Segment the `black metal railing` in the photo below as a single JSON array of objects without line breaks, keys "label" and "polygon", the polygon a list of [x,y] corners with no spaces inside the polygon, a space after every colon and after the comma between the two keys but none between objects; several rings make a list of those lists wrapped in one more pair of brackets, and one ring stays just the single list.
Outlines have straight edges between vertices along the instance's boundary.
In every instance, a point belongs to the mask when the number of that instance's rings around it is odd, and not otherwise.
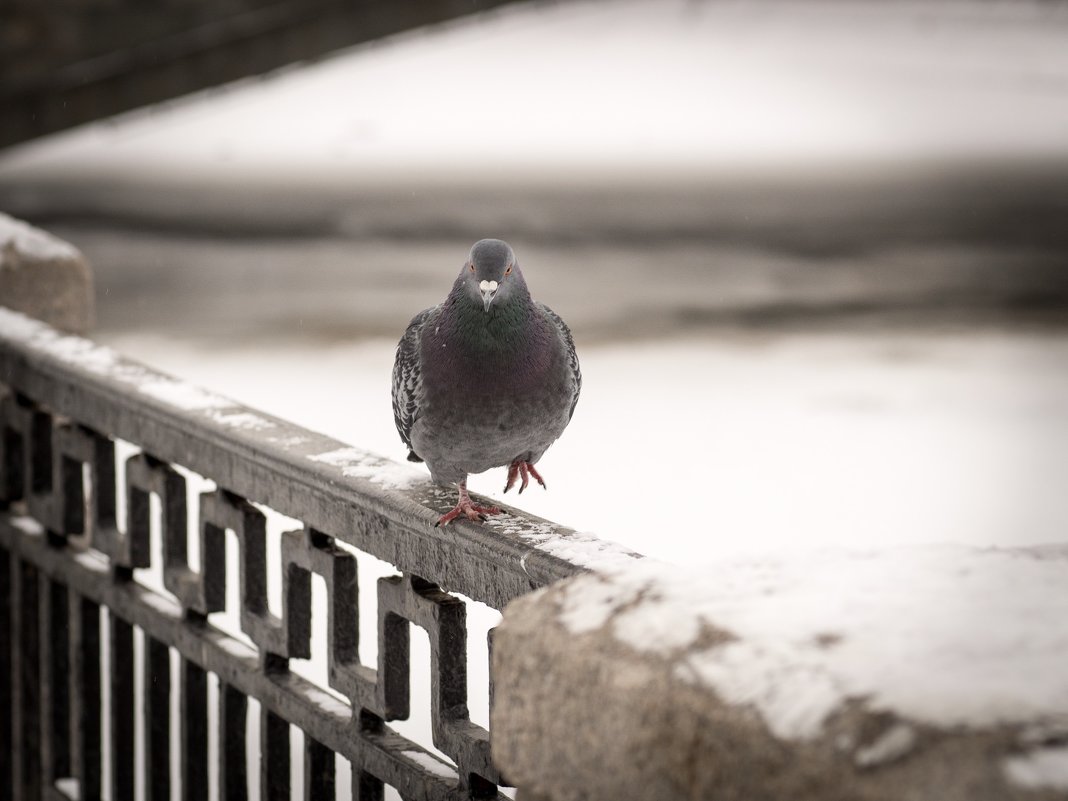
[{"label": "black metal railing", "polygon": [[[260,797],[289,798],[291,726],[304,732],[304,799],[335,797],[335,754],[351,762],[353,799],[380,799],[389,784],[405,799],[496,798],[504,781],[491,760],[488,732],[468,715],[466,598],[500,608],[513,598],[584,569],[550,553],[579,535],[511,509],[493,525],[432,528],[437,516],[452,505],[452,494],[425,481],[397,477],[395,464],[177,381],[80,338],[62,335],[44,325],[0,308],[0,642],[7,651],[0,663],[0,797],[20,799],[133,799],[139,782],[147,800],[170,799],[174,784],[189,801],[207,799],[213,783],[223,799],[247,797],[249,699],[259,703]],[[453,765],[386,725],[409,715],[410,623],[426,630],[430,645],[432,742]],[[378,579],[376,669],[359,660],[358,551],[394,565],[400,574]],[[327,594],[327,660],[330,691],[290,670],[289,660],[309,658],[312,638],[311,577],[324,578]],[[227,536],[239,543],[239,623],[250,644],[208,619],[227,606]],[[280,554],[268,550],[267,508],[303,524],[282,535]],[[269,611],[267,573],[271,558],[281,562],[282,598],[278,616]],[[191,497],[188,479],[194,474],[214,482],[214,488]],[[163,588],[152,588],[137,578],[147,567],[161,570]],[[190,530],[199,544],[199,569],[190,566]],[[175,694],[179,711],[176,743],[171,718]]]}]

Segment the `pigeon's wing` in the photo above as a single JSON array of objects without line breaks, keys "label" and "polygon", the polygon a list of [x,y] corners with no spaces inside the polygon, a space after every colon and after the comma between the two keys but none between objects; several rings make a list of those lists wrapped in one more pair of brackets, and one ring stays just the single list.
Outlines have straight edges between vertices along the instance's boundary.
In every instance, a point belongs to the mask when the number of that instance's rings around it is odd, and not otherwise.
[{"label": "pigeon's wing", "polygon": [[427,320],[439,307],[432,307],[421,312],[411,321],[398,345],[392,377],[392,401],[395,424],[402,440],[409,450],[408,460],[413,461],[423,461],[412,449],[411,438],[412,427],[419,416],[419,400],[422,395],[421,386],[420,349],[421,333]]},{"label": "pigeon's wing", "polygon": [[572,416],[580,394],[582,379],[578,358],[571,332],[565,322],[550,308],[543,303],[537,304],[547,317],[556,327],[564,344],[570,370],[573,378],[569,411],[569,421]]}]

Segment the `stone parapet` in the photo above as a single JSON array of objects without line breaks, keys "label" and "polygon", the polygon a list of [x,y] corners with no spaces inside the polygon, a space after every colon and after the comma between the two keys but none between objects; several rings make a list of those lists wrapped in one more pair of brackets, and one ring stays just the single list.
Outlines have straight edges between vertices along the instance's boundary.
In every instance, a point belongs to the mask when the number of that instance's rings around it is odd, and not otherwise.
[{"label": "stone parapet", "polygon": [[64,331],[82,334],[87,333],[93,324],[94,310],[92,275],[88,264],[80,252],[71,245],[33,226],[0,212],[0,305],[34,317]]},{"label": "stone parapet", "polygon": [[498,766],[528,801],[711,799],[718,801],[1035,801],[1068,797],[1068,546],[1009,550],[911,546],[875,552],[827,551],[685,569],[652,562],[576,577],[510,603],[494,639],[493,753]]}]

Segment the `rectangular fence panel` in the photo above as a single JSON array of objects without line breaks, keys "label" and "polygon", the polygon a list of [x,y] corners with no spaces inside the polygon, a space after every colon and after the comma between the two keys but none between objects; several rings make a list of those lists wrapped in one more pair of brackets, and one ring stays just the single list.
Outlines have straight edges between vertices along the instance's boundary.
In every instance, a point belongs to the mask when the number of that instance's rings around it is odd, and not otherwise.
[{"label": "rectangular fence panel", "polygon": [[[304,735],[303,797],[332,799],[337,755],[352,765],[352,798],[381,801],[386,785],[417,801],[498,797],[502,779],[491,760],[489,733],[468,714],[467,597],[499,610],[509,600],[585,569],[552,553],[608,549],[608,545],[506,507],[503,516],[483,526],[461,521],[443,532],[433,524],[454,502],[451,492],[405,474],[393,463],[167,377],[100,347],[0,309],[0,504],[0,634],[10,634],[11,658],[0,665],[0,702],[11,701],[13,726],[0,731],[0,779],[36,799],[42,786],[72,774],[82,801],[101,798],[103,715],[109,720],[111,799],[137,796],[135,757],[142,756],[145,799],[168,799],[175,779],[188,800],[246,797],[249,698],[260,706],[260,797],[274,800],[290,797],[290,730],[297,726]],[[396,732],[389,722],[410,716],[411,625],[424,629],[430,645],[430,719],[434,752]],[[396,567],[397,574],[377,581],[378,662],[371,667],[360,661],[357,562],[363,552]],[[290,670],[290,660],[312,656],[311,583],[317,575],[326,586],[326,684],[321,686]],[[265,522],[267,509],[299,522],[272,554]],[[276,558],[282,568],[281,606],[275,613],[267,603],[267,563]],[[224,609],[236,617],[246,642],[211,623]],[[171,743],[171,686],[179,690],[179,742]],[[138,570],[156,570],[168,595],[139,581]],[[208,709],[209,676],[218,676],[218,715]],[[211,491],[189,493],[190,474],[215,483]],[[134,644],[138,636],[144,644],[141,677],[135,681]],[[237,541],[237,565],[227,565],[227,538]],[[231,581],[237,581],[238,608],[226,610]],[[138,707],[145,743],[134,747]],[[179,776],[171,776],[171,746],[179,753]],[[101,639],[101,607],[108,613],[108,641]],[[106,649],[111,675],[101,677],[101,648]],[[195,536],[200,566],[190,563],[191,538]],[[153,564],[152,537],[159,537],[160,564]],[[102,709],[102,679],[108,681],[109,708]],[[170,650],[177,651],[179,670],[172,676]]]}]

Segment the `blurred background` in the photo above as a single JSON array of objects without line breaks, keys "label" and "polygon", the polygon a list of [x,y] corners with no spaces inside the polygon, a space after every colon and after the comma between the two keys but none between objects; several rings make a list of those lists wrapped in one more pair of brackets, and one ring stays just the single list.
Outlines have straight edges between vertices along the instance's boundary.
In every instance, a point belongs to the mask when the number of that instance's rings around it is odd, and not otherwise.
[{"label": "blurred background", "polygon": [[[945,541],[1006,547],[1068,540],[1068,3],[1051,0],[876,1],[576,0],[565,2],[228,2],[38,4],[16,0],[0,15],[0,207],[79,246],[95,268],[98,341],[248,404],[397,460],[405,456],[390,413],[390,376],[395,345],[411,316],[443,299],[475,239],[499,236],[514,245],[532,292],[563,316],[575,334],[586,382],[572,425],[538,466],[550,486],[510,500],[527,510],[653,556],[690,564],[747,551]],[[471,718],[487,723],[485,632],[500,619],[495,610],[469,606]],[[413,717],[395,728],[429,747],[429,656],[425,634],[413,629]],[[393,567],[361,556],[362,656],[376,658],[374,579]],[[472,478],[473,489],[502,499],[503,470]],[[325,684],[327,667],[319,658],[293,668]],[[270,517],[270,553],[292,522]],[[280,604],[280,567],[271,562],[270,604]],[[235,597],[219,624],[239,636]],[[315,641],[326,637],[317,611]]]},{"label": "blurred background", "polygon": [[[573,424],[540,465],[550,488],[523,495],[522,508],[650,554],[678,560],[750,549],[919,541],[1012,545],[1068,539],[1068,3],[1053,0],[912,2],[750,2],[659,0],[487,3],[362,4],[359,19],[336,20],[337,4],[308,5],[295,17],[249,0],[214,6],[228,39],[187,10],[208,62],[145,11],[97,10],[91,25],[74,17],[42,38],[37,7],[14,4],[6,27],[0,208],[52,231],[80,247],[95,268],[99,340],[163,369],[396,460],[405,455],[390,416],[392,350],[410,317],[444,298],[473,241],[492,235],[512,242],[534,294],[564,316],[576,336],[586,381]],[[500,470],[471,481],[476,490],[502,498]]]}]

